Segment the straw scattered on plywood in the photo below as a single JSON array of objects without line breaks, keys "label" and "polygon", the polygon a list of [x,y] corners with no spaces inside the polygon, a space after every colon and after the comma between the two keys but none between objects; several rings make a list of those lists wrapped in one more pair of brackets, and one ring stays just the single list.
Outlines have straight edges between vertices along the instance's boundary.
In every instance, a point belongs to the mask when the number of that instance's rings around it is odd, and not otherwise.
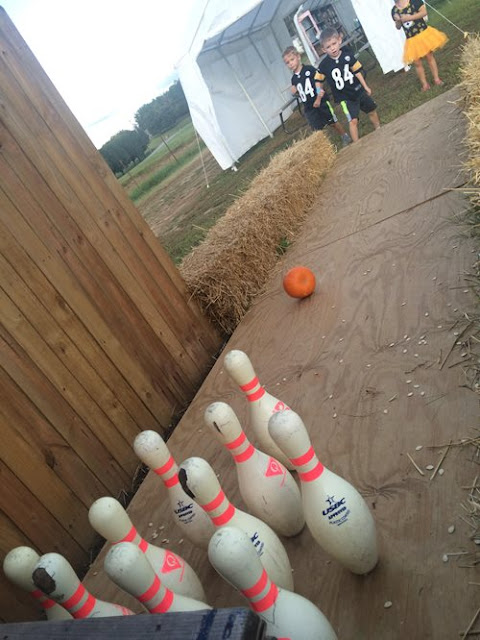
[{"label": "straw scattered on plywood", "polygon": [[228,209],[226,213],[209,232],[204,241],[185,258],[180,266],[180,270],[192,297],[196,299],[208,316],[227,334],[232,333],[255,297],[263,288],[279,256],[279,248],[285,243],[290,244],[319,193],[319,187],[334,160],[335,154],[334,148],[323,133],[316,132],[276,155],[251,183],[247,191]]}]

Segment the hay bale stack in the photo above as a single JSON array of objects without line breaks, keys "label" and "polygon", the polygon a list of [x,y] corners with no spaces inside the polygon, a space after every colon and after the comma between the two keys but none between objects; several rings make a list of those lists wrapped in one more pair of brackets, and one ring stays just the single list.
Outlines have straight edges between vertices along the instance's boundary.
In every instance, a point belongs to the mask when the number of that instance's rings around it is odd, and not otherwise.
[{"label": "hay bale stack", "polygon": [[[471,175],[471,180],[474,186],[480,188],[480,69],[479,65],[480,47],[480,36],[476,35],[470,37],[464,47],[462,55],[461,73],[462,75],[462,88],[465,99],[465,113],[468,121],[466,142],[468,149],[469,157],[466,162],[466,166]],[[480,207],[480,194],[478,190],[473,195],[474,204]]]},{"label": "hay bale stack", "polygon": [[208,233],[204,241],[185,258],[180,266],[180,270],[190,292],[210,318],[227,334],[231,334],[248,308],[252,300],[261,290],[278,258],[279,247],[284,239],[291,242],[318,194],[320,185],[335,156],[334,148],[322,132],[315,132],[274,157],[266,168],[256,176],[243,196],[238,199]]}]

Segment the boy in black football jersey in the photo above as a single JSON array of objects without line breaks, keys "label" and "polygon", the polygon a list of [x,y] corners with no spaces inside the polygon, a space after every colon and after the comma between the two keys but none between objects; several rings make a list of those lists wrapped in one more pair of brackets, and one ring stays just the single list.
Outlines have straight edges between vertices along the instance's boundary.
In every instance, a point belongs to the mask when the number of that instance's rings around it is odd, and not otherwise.
[{"label": "boy in black football jersey", "polygon": [[301,56],[295,47],[290,46],[283,53],[283,59],[288,68],[293,72],[291,92],[297,95],[303,103],[305,116],[310,126],[314,130],[323,130],[327,125],[331,125],[341,137],[344,147],[351,142],[350,137],[338,121],[330,104],[327,99],[325,92],[317,92],[315,85],[315,77],[317,70],[312,66],[302,64]]},{"label": "boy in black football jersey", "polygon": [[331,89],[335,102],[340,103],[349,122],[350,136],[355,143],[358,139],[358,119],[360,111],[367,113],[375,129],[381,127],[376,109],[377,105],[371,97],[371,91],[366,82],[362,72],[362,66],[350,49],[342,49],[342,37],[334,28],[326,28],[321,32],[320,41],[323,51],[327,54],[320,64],[315,78],[317,90],[323,91],[323,83],[326,81]]}]

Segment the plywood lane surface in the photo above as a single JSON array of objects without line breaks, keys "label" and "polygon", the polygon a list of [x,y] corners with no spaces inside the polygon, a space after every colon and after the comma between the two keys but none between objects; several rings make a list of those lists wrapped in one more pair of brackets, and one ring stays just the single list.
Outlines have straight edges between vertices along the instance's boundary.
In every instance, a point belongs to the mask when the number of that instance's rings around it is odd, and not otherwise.
[{"label": "plywood lane surface", "polygon": [[[306,529],[294,539],[284,539],[294,570],[296,590],[318,604],[343,640],[443,639],[459,637],[478,607],[476,568],[471,566],[475,547],[461,507],[478,469],[467,446],[451,447],[442,464],[444,472],[431,479],[427,466],[437,464],[448,443],[471,435],[478,417],[478,396],[466,386],[465,364],[469,357],[460,343],[471,329],[464,314],[473,308],[473,299],[464,278],[474,260],[473,248],[453,219],[467,206],[459,192],[445,190],[463,183],[458,164],[464,125],[454,102],[459,96],[452,90],[342,151],[301,234],[225,348],[240,348],[250,355],[260,380],[270,393],[285,401],[303,417],[321,461],[356,486],[368,502],[377,524],[382,559],[370,576],[354,576],[326,556]],[[242,508],[232,460],[203,425],[202,416],[210,401],[229,401],[250,434],[246,402],[224,370],[222,354],[168,443],[177,462],[196,454],[210,461],[232,503]],[[209,603],[218,607],[240,605],[244,599],[214,573],[204,553],[182,540],[169,514],[165,491],[159,477],[149,474],[128,509],[133,520],[145,538],[173,549],[193,565],[205,586]],[[315,294],[302,302],[287,297],[281,288],[281,273],[294,264],[308,264],[319,277]],[[136,606],[104,577],[101,553],[84,582],[97,596]],[[406,454],[410,454],[426,475],[419,475]]]}]

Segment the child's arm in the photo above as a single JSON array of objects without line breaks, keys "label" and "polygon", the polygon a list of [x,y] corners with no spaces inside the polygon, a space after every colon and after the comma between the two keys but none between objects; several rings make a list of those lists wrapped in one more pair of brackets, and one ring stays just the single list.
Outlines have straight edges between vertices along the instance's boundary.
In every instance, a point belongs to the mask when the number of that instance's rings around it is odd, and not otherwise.
[{"label": "child's arm", "polygon": [[372,92],[368,85],[367,84],[363,75],[361,71],[360,71],[356,73],[355,74],[356,78],[357,78],[367,94],[370,96]]},{"label": "child's arm", "polygon": [[321,100],[325,92],[323,88],[323,83],[318,81],[315,81],[315,86],[317,95],[313,104],[313,108],[317,108],[320,106]]},{"label": "child's arm", "polygon": [[296,86],[292,84],[291,87],[291,91],[292,95],[294,95],[298,93],[297,87]]},{"label": "child's arm", "polygon": [[402,28],[402,22],[401,18],[399,14],[395,14],[393,18],[395,25],[395,26],[397,30]]},{"label": "child's arm", "polygon": [[418,10],[416,13],[410,14],[401,14],[400,13],[399,18],[402,23],[420,19],[425,18],[427,15],[427,11],[426,7],[423,3],[422,5]]}]

